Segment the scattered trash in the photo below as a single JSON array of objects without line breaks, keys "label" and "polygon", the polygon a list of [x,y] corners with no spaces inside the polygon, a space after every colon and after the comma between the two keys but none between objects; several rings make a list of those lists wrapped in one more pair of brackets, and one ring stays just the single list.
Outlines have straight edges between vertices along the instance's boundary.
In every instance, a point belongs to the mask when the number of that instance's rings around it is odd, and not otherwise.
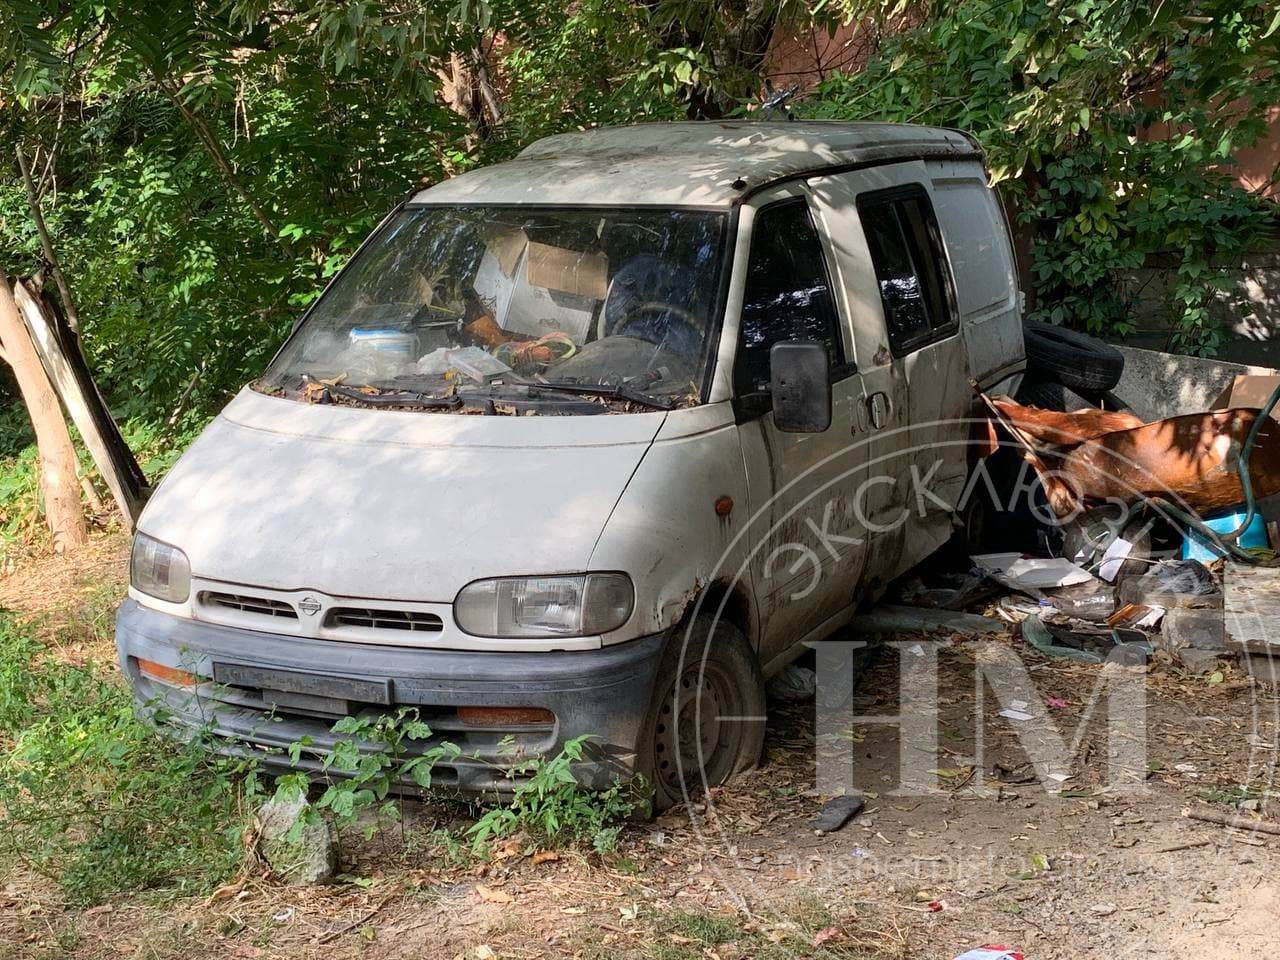
[{"label": "scattered trash", "polygon": [[442,347],[420,358],[416,365],[416,372],[422,375],[442,375],[450,371],[455,371],[463,374],[473,381],[483,384],[496,377],[510,372],[512,368],[478,346],[451,349]]},{"label": "scattered trash", "polygon": [[1160,622],[1166,612],[1163,606],[1129,603],[1123,606],[1105,620],[1109,626],[1154,627]]},{"label": "scattered trash", "polygon": [[[1225,554],[1193,528],[1183,542],[1182,559],[1210,562],[1220,558]],[[1269,549],[1265,521],[1261,513],[1254,513],[1247,526],[1235,540],[1236,545],[1244,549]],[[1204,518],[1203,524],[1217,534],[1232,534],[1246,522],[1247,513],[1242,507],[1231,511]]]},{"label": "scattered trash", "polygon": [[792,663],[770,680],[767,687],[767,694],[769,698],[788,703],[806,702],[814,697],[816,690],[816,675],[815,670]]},{"label": "scattered trash", "polygon": [[1033,647],[1048,656],[1074,660],[1079,662],[1096,664],[1104,662],[1105,658],[1098,653],[1080,648],[1059,643],[1047,625],[1038,617],[1029,617],[1022,624],[1022,638]]},{"label": "scattered trash", "polygon": [[1223,595],[1212,573],[1197,560],[1166,560],[1158,563],[1143,575],[1125,579],[1119,587],[1118,599],[1121,606],[1132,603],[1163,607],[1166,611],[1176,608],[1221,608]]},{"label": "scattered trash", "polygon": [[1007,708],[999,711],[998,716],[1017,721],[1027,721],[1033,719],[1033,715],[1023,710]]},{"label": "scattered trash", "polygon": [[971,558],[975,564],[993,579],[1015,590],[1024,591],[1049,589],[1087,582],[1093,579],[1091,573],[1063,558],[1037,558],[1014,552],[977,555]]},{"label": "scattered trash", "polygon": [[865,801],[861,792],[854,792],[833,798],[825,803],[818,816],[809,823],[810,829],[824,833],[836,832],[843,827],[864,808]]},{"label": "scattered trash", "polygon": [[295,913],[295,909],[290,907],[273,914],[272,918],[275,922],[284,923],[292,919]]},{"label": "scattered trash", "polygon": [[1091,578],[1090,581],[1058,590],[1048,599],[1048,603],[1068,617],[1099,622],[1107,621],[1117,605],[1115,588],[1106,583]]},{"label": "scattered trash", "polygon": [[1130,541],[1117,536],[1110,544],[1105,551],[1098,569],[1098,575],[1103,581],[1114,582],[1134,546]]},{"label": "scattered trash", "polygon": [[1091,905],[1089,909],[1093,913],[1102,917],[1110,916],[1117,912],[1117,908],[1115,904],[1107,902],[1108,903],[1100,903]]},{"label": "scattered trash", "polygon": [[1034,601],[1015,595],[1010,595],[1001,598],[996,604],[996,612],[1003,619],[1011,623],[1019,623],[1024,621],[1027,617],[1043,615],[1054,609],[1049,600]]},{"label": "scattered trash", "polygon": [[966,952],[954,958],[954,960],[1025,960],[1024,954],[1020,952],[1004,946],[992,944],[980,947]]},{"label": "scattered trash", "polygon": [[1113,582],[1120,577],[1145,572],[1152,553],[1152,518],[1144,516],[1142,507],[1113,503],[1108,503],[1084,510],[1077,516],[1064,519],[1058,527],[1062,532],[1061,550],[1048,550],[1051,555],[1060,555],[1091,571],[1095,570],[1106,582]]}]

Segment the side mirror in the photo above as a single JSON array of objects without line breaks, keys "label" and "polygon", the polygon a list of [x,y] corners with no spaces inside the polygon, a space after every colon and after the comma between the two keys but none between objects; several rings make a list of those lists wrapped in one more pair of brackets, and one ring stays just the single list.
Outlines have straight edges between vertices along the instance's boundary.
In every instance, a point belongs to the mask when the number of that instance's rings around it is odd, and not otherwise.
[{"label": "side mirror", "polygon": [[812,341],[775,343],[770,352],[771,388],[774,421],[780,431],[792,433],[816,433],[824,431],[830,426],[832,417],[832,398],[827,351],[822,344]]}]

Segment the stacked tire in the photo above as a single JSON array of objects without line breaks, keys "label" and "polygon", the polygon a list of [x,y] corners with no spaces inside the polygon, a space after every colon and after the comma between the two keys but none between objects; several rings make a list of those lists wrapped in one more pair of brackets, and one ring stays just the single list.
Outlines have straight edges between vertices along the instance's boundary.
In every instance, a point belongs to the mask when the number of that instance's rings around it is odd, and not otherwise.
[{"label": "stacked tire", "polygon": [[1124,367],[1124,357],[1116,348],[1088,335],[1043,322],[1024,321],[1024,337],[1027,369],[1016,395],[1017,402],[1050,410],[1068,410],[1088,406],[1100,406],[1109,409],[1124,409],[1125,405],[1110,393],[1120,380]]}]

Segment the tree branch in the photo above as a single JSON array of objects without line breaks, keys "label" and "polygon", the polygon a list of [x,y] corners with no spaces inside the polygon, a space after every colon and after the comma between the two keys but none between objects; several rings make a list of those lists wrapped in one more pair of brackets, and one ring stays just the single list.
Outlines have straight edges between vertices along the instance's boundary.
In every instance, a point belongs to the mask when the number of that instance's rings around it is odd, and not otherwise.
[{"label": "tree branch", "polygon": [[80,327],[78,315],[69,288],[52,244],[41,210],[40,199],[30,173],[22,148],[19,144],[15,149],[18,164],[24,184],[30,211],[37,230],[45,260],[49,265],[57,285],[65,316],[71,329],[78,334]]}]

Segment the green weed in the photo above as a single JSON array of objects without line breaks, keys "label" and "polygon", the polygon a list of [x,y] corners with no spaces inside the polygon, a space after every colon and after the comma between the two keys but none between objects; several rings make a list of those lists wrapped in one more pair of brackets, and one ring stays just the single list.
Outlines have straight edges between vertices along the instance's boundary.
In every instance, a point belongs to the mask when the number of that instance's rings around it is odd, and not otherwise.
[{"label": "green weed", "polygon": [[475,852],[480,853],[493,841],[521,834],[546,845],[588,843],[598,853],[614,851],[624,821],[637,806],[643,790],[642,784],[618,784],[604,791],[591,790],[579,783],[573,771],[573,764],[582,760],[584,747],[590,738],[583,736],[567,741],[559,755],[549,759],[537,758],[514,765],[506,773],[517,784],[511,803],[488,809],[468,831]]},{"label": "green weed", "polygon": [[240,858],[239,838],[249,797],[256,789],[256,776],[246,764],[212,756],[196,739],[184,745],[159,736],[135,717],[128,691],[92,667],[71,666],[55,660],[8,616],[0,616],[0,803],[5,823],[0,835],[0,864],[25,867],[56,881],[72,904],[88,904],[125,890],[158,889],[181,895],[207,890],[231,875]]},{"label": "green weed", "polygon": [[[372,836],[380,820],[400,821],[400,810],[389,796],[398,783],[409,782],[424,790],[431,788],[434,766],[442,760],[456,758],[460,752],[457,746],[446,742],[418,752],[409,751],[408,744],[429,740],[432,732],[413,707],[402,707],[394,714],[379,716],[347,716],[333,725],[332,731],[345,737],[334,744],[332,750],[319,754],[324,772],[332,771],[342,775],[328,784],[316,803],[307,808],[307,815],[296,822],[292,832],[294,841],[299,838],[304,826],[325,810],[330,811],[339,825],[351,824],[366,811],[376,808],[378,819],[366,826],[366,836]],[[284,800],[308,795],[312,780],[306,773],[296,772],[277,778],[276,795]],[[304,753],[312,752],[312,738],[306,736],[289,747],[290,761],[296,765]]]}]

